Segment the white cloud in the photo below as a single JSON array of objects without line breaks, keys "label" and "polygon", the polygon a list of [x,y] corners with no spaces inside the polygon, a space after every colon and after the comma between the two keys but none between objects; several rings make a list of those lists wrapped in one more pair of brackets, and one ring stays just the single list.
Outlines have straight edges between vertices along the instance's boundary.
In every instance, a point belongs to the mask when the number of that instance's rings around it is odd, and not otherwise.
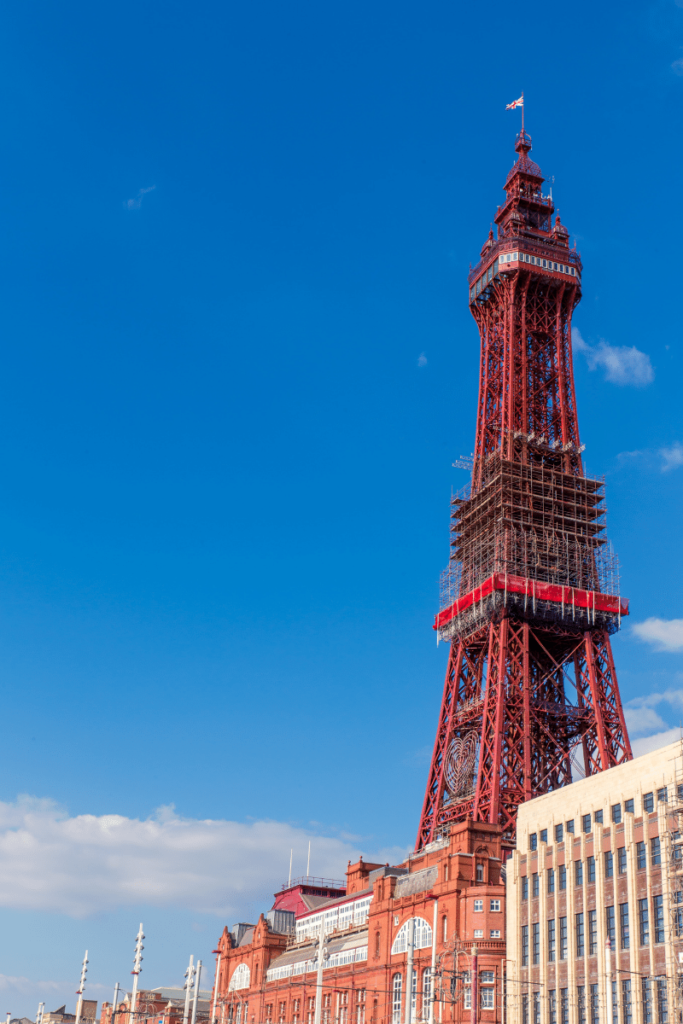
[{"label": "white cloud", "polygon": [[681,729],[677,727],[645,737],[637,739],[632,743],[632,751],[635,758],[645,754],[681,739]]},{"label": "white cloud", "polygon": [[587,344],[576,327],[572,327],[572,340],[573,348],[584,353],[590,370],[594,370],[599,366],[604,367],[606,380],[619,385],[645,386],[654,380],[654,371],[649,356],[633,346],[613,346],[601,339],[595,347]]},{"label": "white cloud", "polygon": [[624,707],[624,713],[629,736],[633,737],[649,735],[659,730],[667,729],[667,724],[653,708],[644,706],[639,703],[634,707],[630,701]]},{"label": "white cloud", "polygon": [[[35,909],[82,917],[120,907],[145,905],[181,908],[228,917],[251,900],[261,899],[264,891],[275,891],[287,874],[290,848],[294,850],[294,865],[305,865],[308,843],[312,839],[316,876],[340,877],[349,858],[354,859],[361,853],[354,837],[319,836],[310,830],[275,821],[256,821],[246,824],[222,820],[199,820],[178,817],[172,808],[160,808],[154,816],[143,821],[118,815],[82,815],[71,817],[53,801],[21,796],[15,803],[0,803],[0,907],[19,909]],[[407,851],[396,849],[380,852],[381,861],[402,859]]]},{"label": "white cloud", "polygon": [[[679,58],[672,63],[671,67],[673,71],[676,75],[683,76],[683,58]],[[683,4],[678,4],[679,6],[683,6]]]},{"label": "white cloud", "polygon": [[632,629],[638,638],[653,645],[657,651],[663,651],[674,652],[683,650],[683,619],[675,619],[667,620],[655,617],[650,617],[643,622],[633,624]]},{"label": "white cloud", "polygon": [[144,195],[156,189],[156,184],[147,188],[141,188],[135,198],[124,201],[124,208],[129,210],[140,209]]},{"label": "white cloud", "polygon": [[426,356],[423,351],[418,358],[417,363],[418,367],[422,367],[426,366],[428,361]]},{"label": "white cloud", "polygon": [[671,447],[659,449],[659,453],[664,461],[662,468],[662,472],[677,468],[683,464],[683,445],[679,442],[675,442]]}]

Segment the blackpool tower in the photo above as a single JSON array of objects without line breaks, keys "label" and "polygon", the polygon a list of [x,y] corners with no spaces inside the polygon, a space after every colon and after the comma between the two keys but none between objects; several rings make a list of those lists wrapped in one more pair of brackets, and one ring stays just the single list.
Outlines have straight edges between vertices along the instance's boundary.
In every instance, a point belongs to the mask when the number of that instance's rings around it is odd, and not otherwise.
[{"label": "blackpool tower", "polygon": [[440,637],[451,644],[441,711],[416,846],[417,851],[448,832],[449,824],[469,818],[502,825],[504,842],[513,843],[517,808],[524,801],[632,759],[610,642],[629,606],[619,595],[618,564],[605,535],[604,482],[587,476],[583,466],[572,365],[571,319],[581,295],[581,261],[554,209],[551,196],[543,194],[541,169],[529,156],[532,141],[522,127],[515,146],[517,158],[505,181],[505,200],[496,213],[497,237],[490,231],[478,264],[469,274],[469,304],[480,333],[481,350],[476,438],[470,486],[452,499],[451,558],[442,580],[441,609],[434,623]]}]

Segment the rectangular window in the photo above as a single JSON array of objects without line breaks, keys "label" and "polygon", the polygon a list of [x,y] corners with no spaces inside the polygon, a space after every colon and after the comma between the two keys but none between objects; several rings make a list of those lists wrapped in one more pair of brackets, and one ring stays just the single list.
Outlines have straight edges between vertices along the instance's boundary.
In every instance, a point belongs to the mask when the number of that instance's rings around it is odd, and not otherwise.
[{"label": "rectangular window", "polygon": [[617,849],[618,859],[618,873],[621,875],[625,874],[627,869],[627,852],[625,847],[621,847]]},{"label": "rectangular window", "polygon": [[524,993],[522,995],[522,1024],[529,1024],[529,998],[528,994]]},{"label": "rectangular window", "polygon": [[603,824],[603,810],[599,810],[594,812],[594,820],[596,824]]},{"label": "rectangular window", "polygon": [[654,809],[654,794],[650,792],[643,795],[643,808],[646,813],[651,813]]},{"label": "rectangular window", "polygon": [[634,799],[630,799],[626,800],[624,805],[625,813],[634,814]]},{"label": "rectangular window", "polygon": [[636,842],[636,851],[637,867],[639,870],[646,868],[646,857],[645,842]]},{"label": "rectangular window", "polygon": [[537,991],[533,993],[533,1024],[541,1024],[540,994],[541,993]]},{"label": "rectangular window", "polygon": [[537,833],[532,833],[529,837],[529,846],[531,851],[537,850]]},{"label": "rectangular window", "polygon": [[566,890],[566,865],[560,865],[558,869],[559,877],[559,890]]},{"label": "rectangular window", "polygon": [[657,790],[657,800],[660,802],[668,802],[668,789],[666,786]]},{"label": "rectangular window", "polygon": [[578,1024],[586,1024],[585,990],[585,986],[582,985],[577,987],[578,1022]]},{"label": "rectangular window", "polygon": [[652,988],[650,978],[641,977],[642,995],[643,1024],[653,1024],[652,1001]]},{"label": "rectangular window", "polygon": [[622,979],[622,1018],[623,1024],[632,1024],[631,982],[631,979]]},{"label": "rectangular window", "polygon": [[612,805],[611,812],[611,819],[613,823],[620,823],[622,820],[622,814],[621,803]]},{"label": "rectangular window", "polygon": [[480,938],[478,939],[483,939],[483,929],[474,929],[474,937],[475,939]]},{"label": "rectangular window", "polygon": [[657,991],[657,1024],[668,1024],[668,1005],[667,986],[666,979],[662,978],[656,979]]},{"label": "rectangular window", "polygon": [[595,866],[595,859],[592,855],[587,858],[587,879],[588,883],[595,882],[596,877]]},{"label": "rectangular window", "polygon": [[539,894],[539,876],[536,872],[532,874],[532,897],[538,898]]},{"label": "rectangular window", "polygon": [[556,946],[555,923],[554,918],[547,921],[548,929],[548,958],[549,962],[554,962],[556,954]]},{"label": "rectangular window", "polygon": [[501,903],[500,899],[490,899],[490,912],[500,912],[501,907]]},{"label": "rectangular window", "polygon": [[629,914],[628,903],[619,904],[620,934],[620,946],[622,950],[630,948]]},{"label": "rectangular window", "polygon": [[604,855],[605,869],[605,877],[609,878],[613,877],[613,855],[611,851],[607,851]]},{"label": "rectangular window", "polygon": [[529,958],[529,934],[528,925],[523,925],[521,931],[521,952],[522,966],[528,966]]},{"label": "rectangular window", "polygon": [[540,925],[538,922],[532,924],[532,963],[537,965],[540,961]]},{"label": "rectangular window", "polygon": [[494,1009],[494,988],[482,987],[481,992],[481,1009]]},{"label": "rectangular window", "polygon": [[522,900],[528,900],[528,876],[522,876],[521,896]]},{"label": "rectangular window", "polygon": [[606,906],[606,931],[607,937],[610,941],[611,947],[614,951],[616,938],[615,931],[615,910],[614,906]]},{"label": "rectangular window", "polygon": [[585,833],[590,833],[592,828],[591,813],[582,815],[582,831]]},{"label": "rectangular window", "polygon": [[576,914],[576,957],[583,957],[585,953],[584,919],[584,915],[582,912]]},{"label": "rectangular window", "polygon": [[555,879],[554,870],[551,868],[547,870],[547,893],[550,894],[554,893],[555,889]]},{"label": "rectangular window", "polygon": [[577,887],[583,885],[583,865],[582,861],[578,860],[575,863],[575,884]]},{"label": "rectangular window", "polygon": [[563,842],[563,824],[559,824],[555,826],[554,834],[555,836],[555,842],[559,843]]},{"label": "rectangular window", "polygon": [[648,946],[650,942],[650,916],[647,909],[647,898],[638,900],[638,928],[640,935],[640,942],[641,946]]},{"label": "rectangular window", "polygon": [[568,989],[566,988],[560,990],[560,1016],[561,1014],[560,1024],[568,1024],[569,1020],[569,1006]]},{"label": "rectangular window", "polygon": [[650,840],[651,852],[651,862],[652,866],[661,865],[661,846],[659,837],[655,837]]},{"label": "rectangular window", "polygon": [[556,990],[553,989],[548,992],[548,1024],[557,1024]]},{"label": "rectangular window", "polygon": [[548,831],[549,830],[545,829],[540,831],[540,842],[543,844],[547,844],[548,838]]},{"label": "rectangular window", "polygon": [[500,939],[501,937],[501,930],[499,929],[491,929],[490,932],[490,938],[493,939]]},{"label": "rectangular window", "polygon": [[588,927],[589,949],[589,955],[594,955],[597,950],[597,910],[590,910],[588,913]]},{"label": "rectangular window", "polygon": [[591,1002],[590,1006],[591,1014],[591,1024],[599,1024],[599,1006],[598,983],[590,984],[590,998]]},{"label": "rectangular window", "polygon": [[565,823],[565,827],[567,832],[573,834],[575,830],[574,829],[574,820],[572,819]]},{"label": "rectangular window", "polygon": [[618,982],[614,979],[611,983],[612,1020],[612,1024],[619,1024],[618,1001]]},{"label": "rectangular window", "polygon": [[560,943],[559,960],[566,960],[568,951],[568,939],[567,916],[559,918],[559,939]]},{"label": "rectangular window", "polygon": [[475,913],[483,912],[483,899],[475,899],[473,908]]},{"label": "rectangular window", "polygon": [[663,895],[656,895],[653,898],[654,922],[653,920],[654,930],[654,941],[656,944],[664,942],[664,918]]}]

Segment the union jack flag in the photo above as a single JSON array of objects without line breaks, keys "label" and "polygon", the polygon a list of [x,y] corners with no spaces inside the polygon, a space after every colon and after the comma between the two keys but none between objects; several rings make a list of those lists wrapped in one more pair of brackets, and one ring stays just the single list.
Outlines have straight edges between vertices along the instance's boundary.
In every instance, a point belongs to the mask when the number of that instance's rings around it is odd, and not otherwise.
[{"label": "union jack flag", "polygon": [[506,105],[506,110],[514,109],[524,105],[523,94],[519,98],[511,103]]}]

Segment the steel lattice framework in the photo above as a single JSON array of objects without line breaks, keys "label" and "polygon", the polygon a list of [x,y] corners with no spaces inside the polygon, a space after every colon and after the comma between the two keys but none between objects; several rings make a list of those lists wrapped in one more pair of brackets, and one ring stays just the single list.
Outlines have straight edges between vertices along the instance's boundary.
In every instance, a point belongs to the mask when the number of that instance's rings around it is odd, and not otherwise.
[{"label": "steel lattice framework", "polygon": [[481,338],[479,399],[471,485],[452,500],[452,556],[442,580],[442,603],[434,626],[451,647],[437,734],[416,846],[418,850],[445,834],[450,824],[467,818],[501,824],[506,840],[513,842],[517,807],[524,801],[632,758],[609,640],[629,606],[619,595],[618,564],[605,535],[604,483],[584,475],[572,367],[571,318],[581,295],[581,261],[558,215],[552,224],[552,198],[543,194],[541,169],[530,158],[531,138],[522,130],[516,141],[517,158],[505,184],[506,199],[496,216],[498,238],[490,232],[477,266],[469,274],[469,301]]}]

